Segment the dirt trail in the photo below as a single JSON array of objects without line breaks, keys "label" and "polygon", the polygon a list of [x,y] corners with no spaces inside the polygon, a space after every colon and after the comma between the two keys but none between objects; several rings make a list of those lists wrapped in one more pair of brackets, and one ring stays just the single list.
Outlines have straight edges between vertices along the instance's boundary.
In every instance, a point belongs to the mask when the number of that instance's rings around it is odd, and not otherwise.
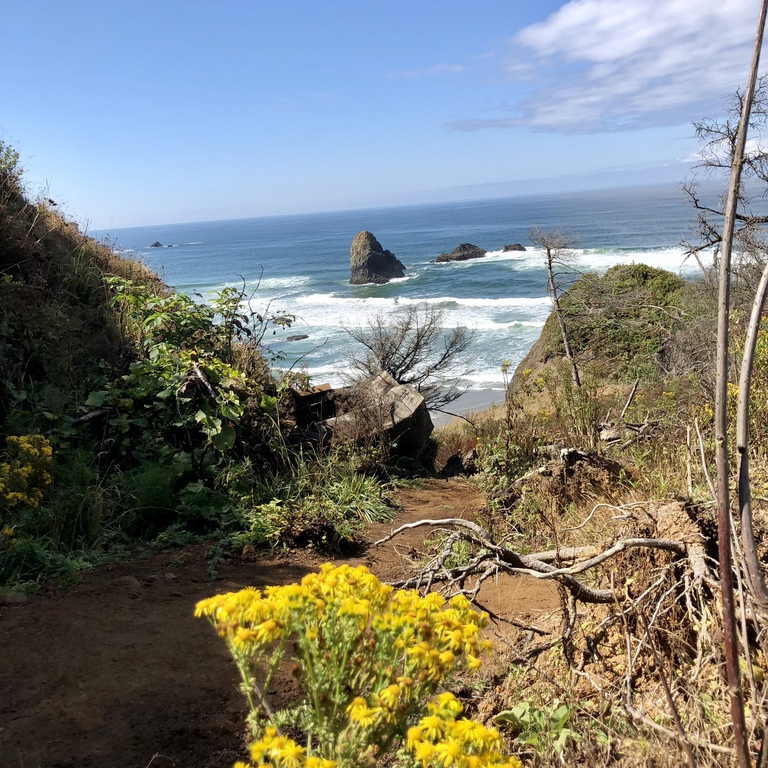
[{"label": "dirt trail", "polygon": [[[27,602],[0,606],[0,767],[5,768],[227,768],[241,758],[245,708],[237,686],[236,673],[225,648],[206,623],[192,616],[195,602],[217,592],[296,581],[327,559],[305,551],[282,556],[266,555],[223,563],[214,582],[206,574],[205,547],[155,552],[136,562],[101,567],[84,575],[81,583],[68,589],[31,596]],[[370,537],[373,542],[398,525],[422,518],[472,517],[482,503],[478,493],[462,479],[427,481],[420,490],[404,490],[399,497],[402,508],[394,524],[372,526]],[[526,579],[507,579],[486,586],[481,596],[493,611],[531,621],[557,607],[557,596],[550,585]],[[363,555],[346,561],[365,564],[382,580],[396,580],[413,569],[409,561],[433,532],[420,527],[384,545],[368,548]]]}]

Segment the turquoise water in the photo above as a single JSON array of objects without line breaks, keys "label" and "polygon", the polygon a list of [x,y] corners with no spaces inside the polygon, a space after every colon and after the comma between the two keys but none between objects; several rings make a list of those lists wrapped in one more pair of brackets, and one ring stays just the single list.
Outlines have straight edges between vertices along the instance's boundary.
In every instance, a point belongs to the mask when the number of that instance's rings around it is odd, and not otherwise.
[{"label": "turquoise water", "polygon": [[[465,380],[466,387],[502,391],[501,361],[506,359],[516,366],[535,341],[550,310],[541,251],[530,247],[526,233],[531,226],[568,231],[579,239],[572,264],[580,271],[602,271],[617,263],[645,263],[685,275],[695,275],[696,266],[685,262],[681,241],[688,236],[693,213],[676,187],[646,187],[641,188],[338,212],[145,227],[103,232],[117,248],[132,252],[158,271],[168,284],[182,291],[204,295],[227,284],[246,286],[254,310],[284,310],[298,316],[292,329],[269,338],[269,347],[286,355],[284,366],[304,367],[316,382],[342,383],[349,353],[355,345],[343,329],[363,326],[379,313],[390,313],[409,303],[431,302],[443,309],[445,326],[465,326],[475,331],[471,357],[473,371]],[[381,286],[349,286],[349,247],[356,232],[368,229],[406,265],[406,278]],[[434,264],[435,257],[467,241],[490,251],[484,259],[458,263]],[[503,245],[520,241],[528,251],[502,253]],[[287,342],[287,335],[307,334],[306,340]],[[155,240],[167,247],[148,248]]]}]

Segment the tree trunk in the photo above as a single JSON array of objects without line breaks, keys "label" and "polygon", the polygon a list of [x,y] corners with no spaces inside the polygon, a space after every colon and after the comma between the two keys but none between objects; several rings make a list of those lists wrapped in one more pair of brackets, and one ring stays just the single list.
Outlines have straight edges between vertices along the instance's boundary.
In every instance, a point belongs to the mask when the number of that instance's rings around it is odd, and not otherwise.
[{"label": "tree trunk", "polygon": [[554,271],[552,249],[546,246],[548,279],[548,285],[553,304],[556,317],[559,325],[566,358],[571,366],[571,373],[573,384],[578,389],[582,388],[577,364],[573,355],[565,323],[558,296],[554,279]]},{"label": "tree trunk", "polygon": [[730,284],[732,243],[744,153],[757,75],[768,1],[762,1],[748,82],[744,95],[741,117],[731,160],[731,172],[725,211],[720,258],[715,423],[717,478],[718,546],[723,614],[725,657],[735,749],[740,768],[747,768],[751,765],[746,728],[743,692],[741,686],[736,631],[735,604],[731,552],[731,540],[727,427],[727,394],[729,338]]}]

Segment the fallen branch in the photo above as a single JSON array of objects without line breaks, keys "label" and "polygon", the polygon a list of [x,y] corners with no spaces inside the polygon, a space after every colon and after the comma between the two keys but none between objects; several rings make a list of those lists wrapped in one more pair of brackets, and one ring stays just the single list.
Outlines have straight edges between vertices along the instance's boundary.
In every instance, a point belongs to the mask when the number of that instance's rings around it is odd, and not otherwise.
[{"label": "fallen branch", "polygon": [[109,408],[101,408],[91,412],[75,419],[70,422],[70,427],[76,427],[89,422],[105,416],[112,412],[115,409]]},{"label": "fallen branch", "polygon": [[[639,538],[625,539],[590,558],[565,568],[556,568],[540,556],[554,559],[552,551],[529,555],[522,555],[507,547],[496,544],[479,524],[459,518],[425,519],[403,525],[376,542],[374,546],[388,542],[403,531],[423,526],[461,528],[463,533],[454,532],[449,538],[441,553],[418,574],[397,584],[401,588],[431,588],[433,583],[449,582],[460,585],[461,591],[471,597],[476,595],[479,590],[479,584],[472,590],[463,590],[463,584],[470,575],[478,575],[480,583],[499,570],[514,575],[526,575],[539,579],[555,579],[565,587],[575,599],[590,603],[611,603],[615,600],[613,590],[589,587],[576,579],[574,575],[593,568],[623,551],[634,548],[659,549],[681,555],[686,553],[687,547],[683,543],[667,539]],[[451,552],[453,544],[460,538],[464,539],[486,551],[472,560],[468,565],[446,569],[444,564]],[[575,558],[579,555],[578,548],[569,552]],[[488,560],[492,560],[492,568],[488,567]]]}]

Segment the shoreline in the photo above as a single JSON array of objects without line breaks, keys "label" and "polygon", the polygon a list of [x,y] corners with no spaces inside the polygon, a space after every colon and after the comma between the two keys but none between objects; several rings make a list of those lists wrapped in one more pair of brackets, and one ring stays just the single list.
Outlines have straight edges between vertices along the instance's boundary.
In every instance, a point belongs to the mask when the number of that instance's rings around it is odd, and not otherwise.
[{"label": "shoreline", "polygon": [[476,413],[486,410],[492,406],[503,404],[505,400],[505,391],[501,389],[469,389],[462,393],[460,397],[445,407],[450,413],[430,411],[433,424],[436,429],[447,425],[458,420],[460,416],[465,416],[469,413]]}]

